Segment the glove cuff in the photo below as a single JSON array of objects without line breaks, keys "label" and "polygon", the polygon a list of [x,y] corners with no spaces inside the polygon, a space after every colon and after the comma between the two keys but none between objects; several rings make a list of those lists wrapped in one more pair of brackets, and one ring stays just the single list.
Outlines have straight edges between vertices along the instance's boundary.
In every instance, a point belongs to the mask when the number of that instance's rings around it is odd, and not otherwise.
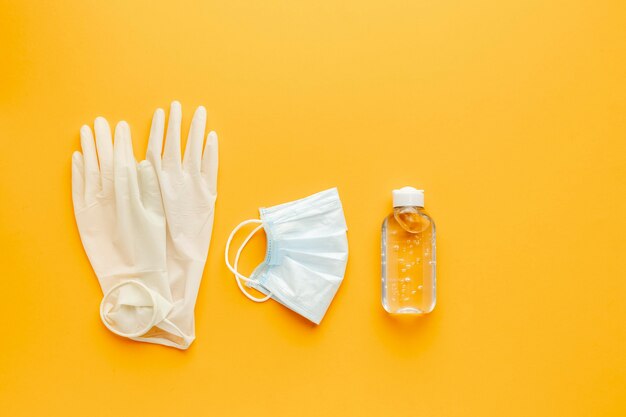
[{"label": "glove cuff", "polygon": [[112,332],[120,336],[129,338],[138,337],[144,334],[166,317],[172,308],[172,304],[156,292],[137,280],[130,279],[116,284],[105,293],[100,306],[100,314],[103,324]]}]

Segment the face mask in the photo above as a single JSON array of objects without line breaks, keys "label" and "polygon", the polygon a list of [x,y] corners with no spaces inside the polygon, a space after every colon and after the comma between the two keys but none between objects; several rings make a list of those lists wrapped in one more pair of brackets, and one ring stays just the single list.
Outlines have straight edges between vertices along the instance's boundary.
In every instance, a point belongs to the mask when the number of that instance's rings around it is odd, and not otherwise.
[{"label": "face mask", "polygon": [[[235,275],[240,290],[250,299],[256,302],[264,302],[271,298],[313,322],[319,325],[343,279],[348,256],[347,227],[337,189],[333,188],[296,201],[268,208],[260,208],[260,220],[247,220],[239,224],[231,233],[228,239],[225,252],[225,260],[228,267]],[[254,271],[250,277],[245,277],[237,271],[238,263],[242,250],[255,233],[262,228],[265,230],[267,238],[267,250],[265,259]],[[236,253],[234,266],[230,264],[228,256],[232,239],[239,229],[250,223],[259,224],[246,238]],[[263,293],[265,297],[257,298],[249,294],[238,279],[243,280],[247,285]]]}]

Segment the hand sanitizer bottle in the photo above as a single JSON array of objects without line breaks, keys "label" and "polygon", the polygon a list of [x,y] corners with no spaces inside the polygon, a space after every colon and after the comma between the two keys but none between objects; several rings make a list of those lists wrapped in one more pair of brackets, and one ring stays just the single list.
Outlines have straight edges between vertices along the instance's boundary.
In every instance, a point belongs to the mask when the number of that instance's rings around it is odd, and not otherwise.
[{"label": "hand sanitizer bottle", "polygon": [[424,191],[409,186],[398,190],[393,190],[393,213],[386,217],[382,226],[382,304],[387,313],[398,314],[425,314],[430,312],[434,309],[436,302],[436,260],[435,227],[434,220],[424,211]]}]

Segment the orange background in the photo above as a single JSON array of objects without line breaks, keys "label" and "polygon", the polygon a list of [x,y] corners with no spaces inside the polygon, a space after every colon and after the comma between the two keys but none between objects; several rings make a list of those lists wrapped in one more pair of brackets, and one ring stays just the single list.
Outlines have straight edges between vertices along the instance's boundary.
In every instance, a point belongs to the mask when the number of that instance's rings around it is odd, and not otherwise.
[{"label": "orange background", "polygon": [[[626,2],[620,1],[479,0],[475,1],[222,1],[117,1],[0,1],[0,276],[0,414],[7,416],[460,416],[625,416],[626,404]],[[196,310],[197,340],[188,351],[126,341],[109,333],[99,321],[100,288],[83,251],[74,221],[70,192],[70,157],[79,147],[79,128],[101,114],[113,123],[125,118],[131,125],[137,158],[144,156],[152,111],[175,99],[182,101],[185,129],[197,104],[203,104],[220,139],[219,193],[212,244]],[[258,306],[242,296],[222,262],[227,233],[241,220],[257,216],[256,208],[296,199],[338,185],[349,227],[350,257],[345,281],[320,327],[315,327],[272,301]],[[438,224],[438,306],[430,316],[402,321],[385,314],[380,304],[380,223],[391,208],[391,189],[407,184],[426,189],[426,206]],[[245,254],[246,273],[263,258],[264,244],[260,236]]]}]

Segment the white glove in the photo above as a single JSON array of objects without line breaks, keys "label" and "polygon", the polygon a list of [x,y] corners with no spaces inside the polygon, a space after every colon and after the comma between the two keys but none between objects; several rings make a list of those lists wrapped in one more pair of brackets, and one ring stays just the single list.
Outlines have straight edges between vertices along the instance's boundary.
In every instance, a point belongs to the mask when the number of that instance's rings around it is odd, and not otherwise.
[{"label": "white glove", "polygon": [[171,105],[164,151],[162,155],[165,118],[163,109],[157,109],[154,114],[146,158],[155,168],[160,186],[167,223],[167,268],[174,307],[167,319],[177,328],[182,339],[177,347],[186,348],[195,339],[194,308],[209,248],[213,225],[218,163],[218,152],[217,135],[212,130],[208,135],[204,153],[203,147],[206,119],[206,109],[201,106],[196,110],[191,125],[183,160],[181,164],[181,121],[182,115],[180,103],[174,101]]},{"label": "white glove", "polygon": [[158,183],[154,169],[149,162],[143,161],[137,166],[133,153],[129,127],[125,122],[120,122],[115,129],[115,142],[113,146],[109,125],[102,117],[95,120],[96,145],[91,130],[87,125],[81,128],[81,143],[83,154],[75,152],[72,159],[72,192],[75,215],[82,243],[100,283],[104,295],[100,309],[101,318],[106,327],[116,334],[134,339],[151,331],[162,332],[154,325],[159,325],[173,308],[165,260],[165,218]]}]

